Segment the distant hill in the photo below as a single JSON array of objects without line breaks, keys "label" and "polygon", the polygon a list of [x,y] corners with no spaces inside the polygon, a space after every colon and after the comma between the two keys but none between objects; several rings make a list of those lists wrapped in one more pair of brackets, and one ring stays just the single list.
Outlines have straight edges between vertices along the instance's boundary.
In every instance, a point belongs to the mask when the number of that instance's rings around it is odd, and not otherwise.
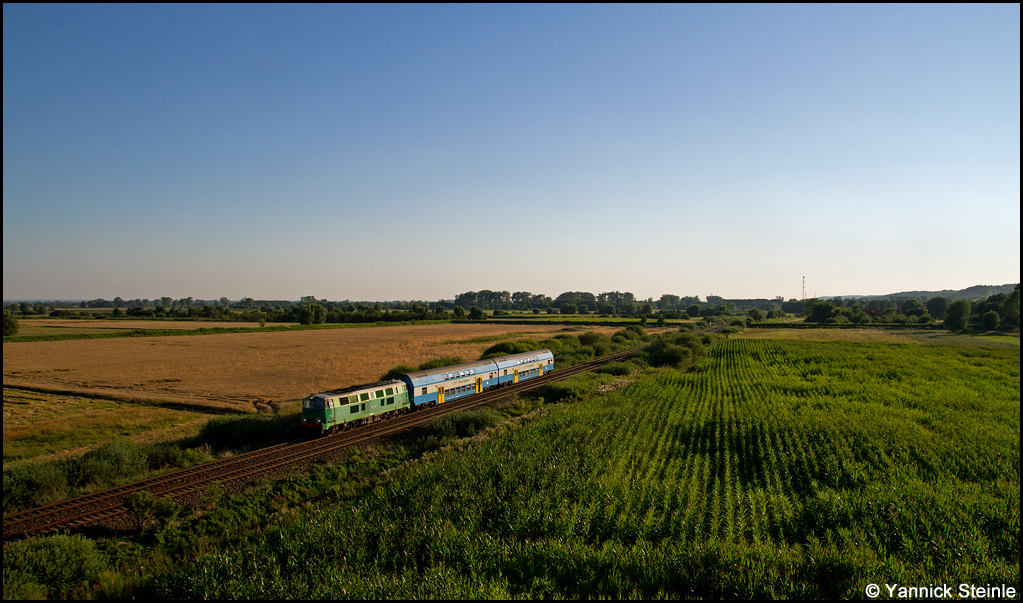
[{"label": "distant hill", "polygon": [[990,296],[1000,293],[1008,294],[1012,292],[1016,285],[1016,283],[997,286],[989,285],[977,285],[961,290],[921,291],[910,291],[878,295],[856,296],[858,295],[840,296],[844,299],[854,298],[867,301],[875,299],[921,298],[944,297],[952,301],[963,299],[972,301],[979,299],[985,299]]}]

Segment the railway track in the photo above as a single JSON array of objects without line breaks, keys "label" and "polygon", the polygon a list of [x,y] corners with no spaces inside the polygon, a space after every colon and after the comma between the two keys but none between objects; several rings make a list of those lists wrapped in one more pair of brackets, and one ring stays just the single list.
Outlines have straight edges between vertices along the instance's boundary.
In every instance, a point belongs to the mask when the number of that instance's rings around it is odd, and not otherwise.
[{"label": "railway track", "polygon": [[633,355],[640,350],[636,349],[611,355],[555,371],[541,377],[484,392],[431,408],[427,408],[348,431],[323,437],[307,438],[264,448],[255,451],[146,479],[3,517],[3,536],[5,540],[61,531],[71,531],[85,527],[107,523],[128,513],[124,505],[125,496],[144,490],[156,496],[178,499],[198,494],[213,481],[223,484],[243,482],[276,471],[307,463],[350,446],[421,425],[442,415],[493,403],[515,394],[537,389],[548,383],[557,381]]}]

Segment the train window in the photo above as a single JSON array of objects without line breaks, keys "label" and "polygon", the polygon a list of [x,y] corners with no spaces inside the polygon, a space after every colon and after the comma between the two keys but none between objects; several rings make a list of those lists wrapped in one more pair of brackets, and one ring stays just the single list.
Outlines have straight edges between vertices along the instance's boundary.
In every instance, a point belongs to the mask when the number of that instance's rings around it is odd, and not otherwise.
[{"label": "train window", "polygon": [[375,397],[379,399],[379,398],[383,398],[385,397],[384,390],[377,390],[375,393]]},{"label": "train window", "polygon": [[358,395],[350,395],[348,398],[349,403],[354,404],[358,402]]},{"label": "train window", "polygon": [[394,395],[394,388],[386,388],[386,394],[387,396],[391,396]]},{"label": "train window", "polygon": [[393,405],[394,403],[394,399],[393,397],[386,399],[386,404],[389,405]]},{"label": "train window", "polygon": [[350,414],[355,414],[359,412],[359,406],[357,405],[352,405],[350,408]]},{"label": "train window", "polygon": [[423,387],[422,390],[422,395],[428,394],[427,393],[427,387]]},{"label": "train window", "polygon": [[361,401],[365,402],[365,401],[369,400],[370,396],[371,395],[367,392],[359,394],[360,398]]}]

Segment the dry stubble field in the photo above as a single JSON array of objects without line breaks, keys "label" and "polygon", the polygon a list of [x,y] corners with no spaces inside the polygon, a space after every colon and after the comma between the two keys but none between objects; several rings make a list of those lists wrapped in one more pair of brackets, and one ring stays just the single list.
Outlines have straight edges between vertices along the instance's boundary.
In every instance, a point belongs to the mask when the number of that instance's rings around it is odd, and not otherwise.
[{"label": "dry stubble field", "polygon": [[[373,381],[397,364],[416,365],[439,356],[458,356],[471,361],[503,335],[544,339],[565,329],[560,325],[442,324],[434,325],[225,334],[218,335],[8,343],[3,346],[3,385],[8,387],[109,396],[116,399],[133,399],[246,412],[293,403],[313,392]],[[587,327],[610,334],[616,327]]]}]

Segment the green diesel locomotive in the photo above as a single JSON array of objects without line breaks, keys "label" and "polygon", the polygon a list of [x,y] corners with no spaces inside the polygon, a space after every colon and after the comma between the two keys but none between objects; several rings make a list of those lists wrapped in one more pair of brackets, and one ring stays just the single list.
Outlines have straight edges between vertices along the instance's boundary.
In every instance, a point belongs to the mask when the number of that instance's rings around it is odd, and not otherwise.
[{"label": "green diesel locomotive", "polygon": [[303,399],[301,425],[318,433],[336,432],[407,413],[410,409],[410,402],[406,385],[400,381],[394,380],[362,385],[310,395]]}]

